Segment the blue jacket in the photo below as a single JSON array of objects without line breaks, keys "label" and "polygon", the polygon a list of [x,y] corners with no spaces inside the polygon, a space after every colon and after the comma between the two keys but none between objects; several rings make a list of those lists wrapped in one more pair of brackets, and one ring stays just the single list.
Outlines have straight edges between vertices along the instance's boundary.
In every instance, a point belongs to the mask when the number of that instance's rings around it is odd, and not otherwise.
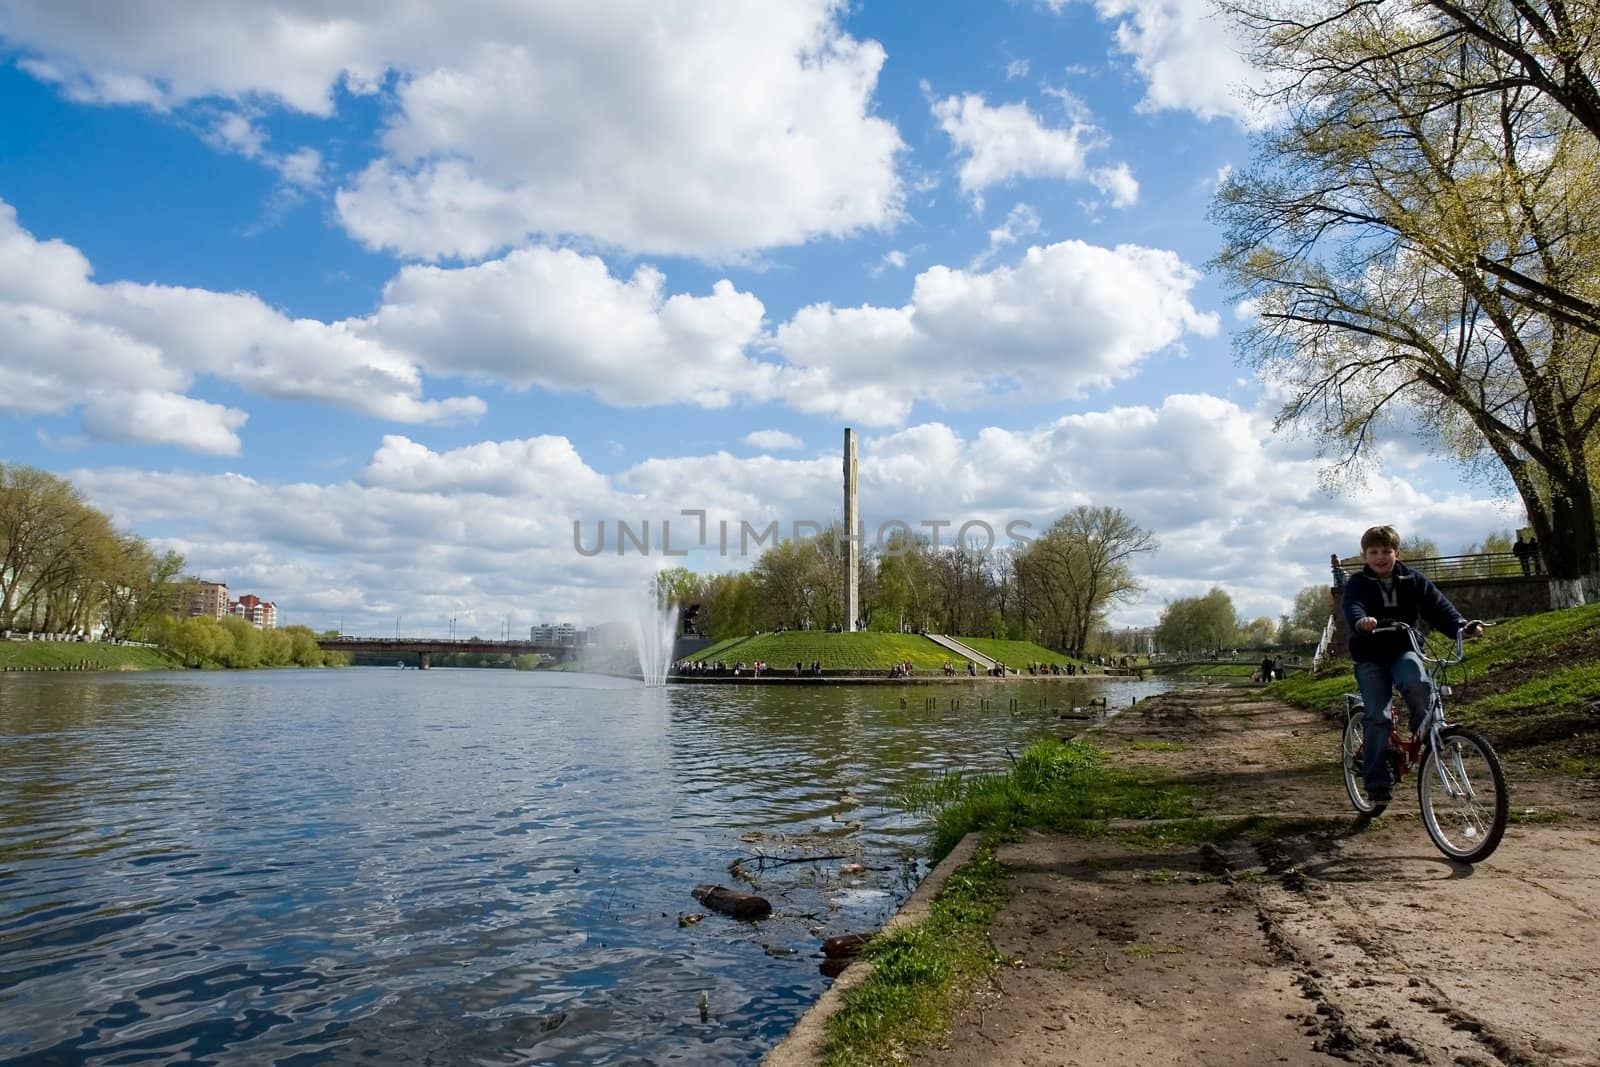
[{"label": "blue jacket", "polygon": [[1380,621],[1399,621],[1415,627],[1420,618],[1438,631],[1453,638],[1459,634],[1467,621],[1436,586],[1424,576],[1396,561],[1392,576],[1392,589],[1387,603],[1378,578],[1368,566],[1350,578],[1343,589],[1342,607],[1349,635],[1348,648],[1354,662],[1391,662],[1400,655],[1412,650],[1409,639],[1402,633],[1368,634],[1357,630],[1357,622],[1370,615]]}]

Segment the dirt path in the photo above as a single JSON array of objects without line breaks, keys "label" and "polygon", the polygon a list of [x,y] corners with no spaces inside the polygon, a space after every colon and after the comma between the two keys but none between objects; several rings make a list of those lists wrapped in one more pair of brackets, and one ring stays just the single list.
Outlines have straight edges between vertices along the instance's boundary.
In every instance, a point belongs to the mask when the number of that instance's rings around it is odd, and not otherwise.
[{"label": "dirt path", "polygon": [[1114,719],[1095,735],[1116,764],[1157,767],[1198,789],[1200,805],[1219,816],[1273,814],[1325,820],[1263,838],[1242,834],[1216,843],[1142,847],[1116,840],[1034,836],[1001,850],[1016,894],[995,923],[993,943],[1010,964],[974,999],[943,1048],[920,1054],[919,1064],[1158,1064],[1600,1064],[1600,798],[1592,783],[1532,778],[1526,768],[1510,765],[1514,822],[1498,852],[1476,869],[1449,863],[1434,849],[1416,815],[1415,793],[1400,789],[1391,812],[1369,826],[1352,820],[1336,765],[1337,727],[1312,715],[1247,693],[1220,691],[1162,697]]}]

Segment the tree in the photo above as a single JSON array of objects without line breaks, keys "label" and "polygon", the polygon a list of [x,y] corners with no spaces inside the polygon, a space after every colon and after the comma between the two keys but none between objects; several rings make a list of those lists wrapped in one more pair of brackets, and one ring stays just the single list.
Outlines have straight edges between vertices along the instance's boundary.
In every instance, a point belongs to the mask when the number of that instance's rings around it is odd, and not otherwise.
[{"label": "tree", "polygon": [[[1600,336],[1517,298],[1502,278],[1481,269],[1479,259],[1536,264],[1541,278],[1566,293],[1600,294],[1600,259],[1591,206],[1600,195],[1600,141],[1531,85],[1518,63],[1499,50],[1474,48],[1469,36],[1415,18],[1416,4],[1301,5],[1290,18],[1279,4],[1235,6],[1255,34],[1255,56],[1280,80],[1274,98],[1287,115],[1281,127],[1262,136],[1253,166],[1224,184],[1212,209],[1226,236],[1215,265],[1259,315],[1239,338],[1240,357],[1289,391],[1278,423],[1307,426],[1337,455],[1344,474],[1371,465],[1375,432],[1389,422],[1416,427],[1439,449],[1481,472],[1507,480],[1521,496],[1546,557],[1558,604],[1600,595],[1595,479],[1589,463],[1600,414]],[[1476,87],[1434,99],[1435,84]]]},{"label": "tree", "polygon": [[1238,629],[1238,618],[1230,597],[1221,588],[1214,588],[1203,597],[1184,598],[1171,602],[1164,610],[1156,630],[1156,641],[1159,648],[1171,652],[1213,652],[1235,643]]},{"label": "tree", "polygon": [[1060,632],[1060,648],[1086,649],[1090,632],[1095,629],[1100,614],[1109,604],[1127,598],[1142,589],[1131,573],[1131,561],[1140,554],[1155,551],[1158,546],[1152,534],[1142,529],[1118,508],[1080,505],[1056,520],[1029,548],[1022,568],[1042,597],[1040,602]]},{"label": "tree", "polygon": [[[1542,113],[1562,112],[1591,137],[1600,140],[1600,109],[1595,42],[1600,35],[1600,10],[1591,3],[1570,4],[1570,0],[1389,0],[1380,7],[1389,17],[1384,29],[1400,29],[1404,36],[1372,32],[1379,5],[1338,0],[1229,0],[1222,6],[1246,29],[1257,64],[1289,75],[1271,96],[1292,97],[1303,89],[1302,79],[1326,75],[1336,51],[1338,72],[1384,75],[1397,67],[1412,74],[1406,94],[1395,102],[1395,113],[1404,118],[1418,118],[1510,90],[1527,90],[1537,99]],[[1518,256],[1513,248],[1484,248],[1475,256],[1475,265],[1506,284],[1506,296],[1591,334],[1600,334],[1600,307],[1592,293],[1545,274],[1538,256]]]}]

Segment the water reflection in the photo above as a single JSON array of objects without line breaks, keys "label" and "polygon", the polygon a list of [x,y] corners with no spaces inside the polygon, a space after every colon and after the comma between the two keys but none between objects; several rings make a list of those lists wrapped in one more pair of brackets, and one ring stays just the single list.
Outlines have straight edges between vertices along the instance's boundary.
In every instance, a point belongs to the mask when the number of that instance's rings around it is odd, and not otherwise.
[{"label": "water reflection", "polygon": [[[1032,738],[1064,729],[1054,714],[1097,693],[1094,682],[937,688],[643,687],[594,679],[495,672],[357,670],[0,677],[0,1058],[103,1063],[187,1058],[280,1063],[375,1058],[385,1062],[598,1062],[646,1059],[736,1063],[756,1061],[826,985],[812,958],[822,937],[877,925],[915,885],[922,827],[892,803],[908,779],[947,768],[992,769]],[[838,858],[754,869],[777,914],[757,926],[718,917],[680,927],[678,915],[701,910],[688,891],[699,882],[730,882],[733,861],[813,851]],[[1108,683],[1116,703],[1154,687]]]}]

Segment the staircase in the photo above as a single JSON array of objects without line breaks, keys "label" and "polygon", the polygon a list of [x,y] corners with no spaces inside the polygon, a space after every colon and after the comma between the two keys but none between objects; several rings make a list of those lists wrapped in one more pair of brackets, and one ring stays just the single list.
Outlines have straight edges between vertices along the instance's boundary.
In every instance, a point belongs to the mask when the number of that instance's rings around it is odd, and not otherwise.
[{"label": "staircase", "polygon": [[1328,653],[1328,649],[1334,638],[1336,629],[1334,615],[1330,614],[1312,661],[1312,673],[1316,673],[1320,668]]},{"label": "staircase", "polygon": [[925,635],[928,639],[955,654],[973,661],[982,669],[989,670],[995,666],[995,661],[972,648],[952,638],[942,635],[929,633]]}]

